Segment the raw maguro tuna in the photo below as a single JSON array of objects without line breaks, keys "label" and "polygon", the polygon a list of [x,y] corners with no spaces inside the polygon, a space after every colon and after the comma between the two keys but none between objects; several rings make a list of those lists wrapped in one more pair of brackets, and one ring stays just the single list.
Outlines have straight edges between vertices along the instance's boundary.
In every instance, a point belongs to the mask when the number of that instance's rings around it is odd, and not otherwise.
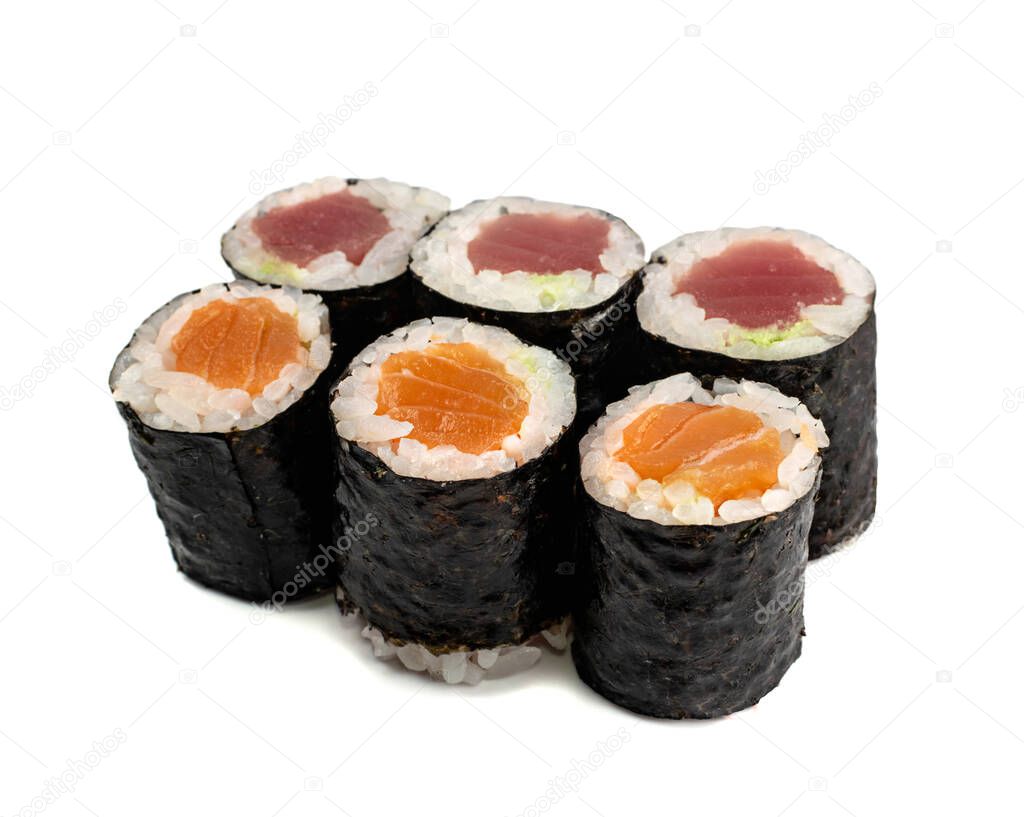
[{"label": "raw maguro tuna", "polygon": [[326,568],[332,530],[330,429],[326,399],[331,348],[327,309],[316,294],[238,282],[226,286],[218,284],[174,299],[144,322],[114,364],[109,382],[120,413],[127,423],[132,451],[147,480],[176,562],[184,574],[205,585],[252,601],[285,601],[327,586],[334,580]]},{"label": "raw maguro tuna", "polygon": [[849,542],[865,529],[874,515],[877,472],[874,282],[869,272],[852,257],[812,235],[795,230],[730,228],[686,235],[655,251],[643,274],[643,287],[637,303],[638,342],[633,351],[639,380],[685,371],[712,378],[721,375],[770,383],[800,400],[824,423],[832,442],[824,457],[821,486],[810,536],[810,554],[813,559]]},{"label": "raw maguro tuna", "polygon": [[595,275],[603,273],[604,268],[600,257],[608,245],[610,225],[606,219],[585,213],[572,216],[547,213],[509,213],[484,223],[478,234],[468,243],[467,254],[474,270],[495,270],[505,274],[525,270],[535,275],[557,275],[567,270],[581,269]]},{"label": "raw maguro tuna", "polygon": [[705,319],[723,319],[744,330],[752,331],[777,329],[780,333],[791,332],[801,320],[803,309],[817,305],[841,305],[845,294],[835,274],[817,264],[792,244],[784,241],[756,240],[734,242],[718,255],[698,260],[678,282],[676,294],[690,294],[705,314]]},{"label": "raw maguro tuna", "polygon": [[412,255],[413,288],[419,315],[453,315],[503,327],[525,340],[552,350],[570,364],[577,379],[578,422],[585,424],[596,417],[604,403],[616,337],[632,311],[638,271],[643,262],[643,246],[638,236],[620,219],[596,209],[516,197],[505,197],[474,202],[448,215],[414,247]]},{"label": "raw maguro tuna", "polygon": [[448,210],[449,199],[433,191],[382,179],[350,179],[326,178],[269,195],[248,211],[222,239],[222,256],[238,277],[262,283],[296,287],[319,294],[329,307],[336,348],[331,376],[337,375],[355,352],[374,339],[409,320],[410,297],[407,270],[410,250],[415,242]]},{"label": "raw maguro tuna", "polygon": [[341,607],[361,611],[376,653],[452,683],[476,683],[488,672],[503,674],[532,663],[541,655],[536,640],[546,634],[556,644],[570,603],[572,518],[570,496],[573,478],[563,439],[576,411],[570,367],[548,350],[528,345],[502,329],[447,317],[416,321],[371,344],[357,356],[335,390],[331,406],[338,436],[338,541],[347,545],[339,561]]},{"label": "raw maguro tuna", "polygon": [[580,443],[583,491],[574,623],[573,658],[581,679],[612,702],[645,715],[670,718],[712,718],[747,708],[771,691],[800,654],[803,631],[803,584],[814,495],[820,468],[819,449],[829,444],[823,427],[800,402],[765,384],[721,379],[705,390],[695,376],[684,373],[632,389],[627,399],[612,404]]},{"label": "raw maguro tuna", "polygon": [[374,245],[392,229],[386,216],[366,198],[355,194],[347,188],[339,192],[329,194],[291,206],[271,210],[255,218],[252,225],[265,250],[297,268],[306,268],[317,259],[331,253],[341,253],[347,262],[357,268]]}]

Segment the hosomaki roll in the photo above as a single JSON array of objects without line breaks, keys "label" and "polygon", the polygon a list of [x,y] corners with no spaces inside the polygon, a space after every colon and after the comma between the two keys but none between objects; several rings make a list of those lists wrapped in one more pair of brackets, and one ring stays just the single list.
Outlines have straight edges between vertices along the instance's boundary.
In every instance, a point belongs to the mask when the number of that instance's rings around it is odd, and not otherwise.
[{"label": "hosomaki roll", "polygon": [[501,326],[530,343],[550,349],[569,364],[577,377],[578,422],[589,424],[603,408],[616,336],[633,307],[644,250],[640,237],[621,219],[596,209],[514,196],[474,202],[448,215],[412,249],[412,285],[419,315],[455,315],[482,323]]},{"label": "hosomaki roll", "polygon": [[832,442],[823,456],[822,482],[810,535],[810,556],[814,559],[851,541],[869,525],[875,510],[877,467],[874,281],[867,269],[848,254],[805,232],[772,228],[726,229],[685,235],[654,252],[644,274],[636,312],[640,328],[635,355],[646,379],[683,371],[709,377],[724,376],[766,382],[803,401],[813,415],[822,420]]},{"label": "hosomaki roll", "polygon": [[247,211],[222,238],[222,255],[237,277],[261,283],[296,287],[320,295],[329,308],[336,347],[332,374],[339,374],[350,358],[370,341],[412,319],[407,267],[412,246],[449,208],[449,199],[431,190],[382,179],[345,179],[329,177],[271,194]]},{"label": "hosomaki roll", "polygon": [[526,643],[547,628],[557,628],[571,604],[566,563],[573,557],[567,530],[574,524],[567,485],[572,482],[568,459],[559,446],[575,412],[573,379],[567,364],[548,350],[524,343],[505,330],[448,317],[419,320],[371,344],[354,359],[346,376],[335,388],[331,405],[338,435],[338,542],[345,546],[340,559],[340,603],[343,610],[358,609],[368,622],[363,634],[373,640],[378,657],[397,657],[408,667],[454,683],[479,681],[488,669],[502,674],[539,658],[540,650]]},{"label": "hosomaki roll", "polygon": [[331,542],[333,515],[331,437],[325,372],[332,356],[328,312],[318,295],[239,282],[178,296],[147,319],[117,358],[109,382],[128,429],[131,448],[147,480],[177,564],[186,575],[207,586],[253,601],[287,600],[333,583],[333,570],[311,575],[308,567]]},{"label": "hosomaki roll", "polygon": [[579,444],[583,484],[573,658],[581,679],[611,702],[642,714],[668,718],[712,718],[749,707],[774,688],[800,653],[803,630],[803,583],[808,554],[807,542],[820,466],[819,448],[829,443],[822,425],[800,402],[765,384],[721,379],[705,390],[695,376],[684,373],[631,389],[627,398],[612,404]]}]

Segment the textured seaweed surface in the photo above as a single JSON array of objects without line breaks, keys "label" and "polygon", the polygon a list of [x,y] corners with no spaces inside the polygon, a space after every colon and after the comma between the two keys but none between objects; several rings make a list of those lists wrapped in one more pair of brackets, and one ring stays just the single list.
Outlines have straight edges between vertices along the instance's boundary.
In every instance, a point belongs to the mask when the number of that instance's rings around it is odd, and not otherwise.
[{"label": "textured seaweed surface", "polygon": [[[327,383],[334,383],[354,356],[378,337],[406,324],[411,318],[410,272],[406,270],[398,277],[375,285],[342,290],[304,290],[321,297],[328,308],[334,348],[331,362],[326,373]],[[263,284],[231,267],[232,271],[237,279],[256,284]]]},{"label": "textured seaweed surface", "polygon": [[822,453],[824,462],[821,486],[809,539],[812,560],[833,551],[861,533],[870,523],[875,511],[877,476],[876,389],[876,322],[874,312],[848,340],[819,354],[783,361],[765,361],[738,359],[715,353],[681,348],[663,338],[638,330],[635,362],[642,375],[632,381],[639,384],[685,370],[708,380],[720,376],[766,382],[801,400],[813,415],[822,420],[831,442]]},{"label": "textured seaweed surface", "polygon": [[575,638],[572,653],[579,677],[601,695],[616,704],[645,715],[667,718],[713,718],[749,707],[774,688],[800,654],[803,631],[803,582],[807,559],[807,535],[812,515],[814,489],[781,513],[727,526],[663,526],[599,504],[583,490],[583,518],[574,609]]},{"label": "textured seaweed surface", "polygon": [[621,331],[630,323],[625,319],[634,311],[640,276],[636,274],[614,295],[594,307],[535,313],[495,310],[455,301],[425,285],[416,274],[411,273],[411,283],[416,317],[446,316],[463,317],[478,323],[499,326],[508,330],[525,342],[549,349],[569,364],[576,379],[577,415],[570,437],[578,439],[601,413],[607,401],[608,388],[618,384],[619,377],[615,376],[616,348],[627,335]]},{"label": "textured seaweed surface", "polygon": [[349,601],[390,639],[417,642],[434,649],[485,648],[521,642],[569,611],[572,564],[573,514],[563,485],[571,481],[562,439],[538,458],[513,471],[487,479],[439,482],[397,475],[372,453],[345,440],[338,440],[338,524],[335,542],[344,549],[339,559],[340,583]]},{"label": "textured seaweed surface", "polygon": [[128,427],[130,446],[146,479],[179,569],[201,584],[251,601],[266,601],[280,591],[290,600],[333,585],[333,575],[296,577],[330,542],[333,518],[331,432],[326,401],[328,383],[325,372],[298,402],[260,427],[240,432],[196,434],[148,427],[131,407],[118,401],[117,406]]}]

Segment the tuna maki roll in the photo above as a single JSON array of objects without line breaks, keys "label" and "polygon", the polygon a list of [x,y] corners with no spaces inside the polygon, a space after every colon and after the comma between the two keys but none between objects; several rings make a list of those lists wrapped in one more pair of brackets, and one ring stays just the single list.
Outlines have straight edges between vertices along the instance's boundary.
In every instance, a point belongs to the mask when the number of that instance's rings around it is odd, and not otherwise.
[{"label": "tuna maki roll", "polygon": [[127,427],[132,451],[146,478],[178,567],[189,577],[209,587],[252,601],[287,600],[330,584],[334,580],[323,571],[317,576],[304,571],[330,542],[332,521],[330,435],[325,372],[332,356],[327,308],[315,294],[239,282],[215,285],[173,299],[145,321],[116,360],[108,382]]},{"label": "tuna maki roll", "polygon": [[667,718],[713,718],[751,706],[774,688],[800,653],[803,630],[803,585],[814,496],[820,468],[819,448],[829,443],[821,423],[800,402],[765,384],[719,379],[707,390],[695,376],[684,373],[632,389],[626,399],[612,404],[581,442],[582,513],[573,656],[580,678],[611,702],[645,715]]},{"label": "tuna maki roll", "polygon": [[377,337],[407,322],[412,316],[409,311],[409,282],[406,274],[411,246],[449,209],[449,199],[433,191],[383,179],[345,179],[329,177],[270,194],[245,213],[222,238],[222,255],[237,277],[261,283],[296,287],[319,294],[328,306],[336,346],[335,367],[343,367],[355,352]]},{"label": "tuna maki roll", "polygon": [[363,634],[374,642],[378,657],[397,657],[405,666],[451,682],[477,683],[488,669],[501,674],[536,660],[541,652],[529,643],[545,629],[558,627],[571,604],[565,565],[572,557],[567,529],[572,525],[568,461],[559,444],[575,413],[573,380],[568,365],[549,351],[522,342],[507,331],[450,317],[419,320],[371,344],[354,359],[345,378],[335,388],[331,405],[338,435],[338,546],[341,608],[359,610],[368,622]]},{"label": "tuna maki roll", "polygon": [[850,255],[805,232],[773,228],[723,229],[686,235],[655,251],[643,274],[643,289],[638,299],[639,341],[635,352],[645,379],[655,378],[682,371],[766,382],[803,401],[812,414],[822,420],[832,442],[824,457],[821,487],[810,535],[810,558],[821,556],[853,540],[869,525],[875,510],[877,466],[874,281],[867,269]]},{"label": "tuna maki roll", "polygon": [[552,350],[570,364],[577,378],[578,414],[584,429],[599,413],[605,401],[604,385],[609,375],[615,339],[632,308],[645,251],[638,235],[621,219],[593,208],[533,200],[525,197],[504,197],[474,202],[448,215],[414,247],[412,255],[413,288],[420,315],[454,315],[504,327],[526,341]]}]

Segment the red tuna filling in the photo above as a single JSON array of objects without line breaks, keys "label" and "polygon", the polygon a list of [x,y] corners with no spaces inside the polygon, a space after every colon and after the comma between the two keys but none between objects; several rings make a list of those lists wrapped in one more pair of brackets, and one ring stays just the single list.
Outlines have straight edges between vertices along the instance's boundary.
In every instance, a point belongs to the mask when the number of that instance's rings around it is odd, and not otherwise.
[{"label": "red tuna filling", "polygon": [[521,270],[532,273],[556,273],[576,269],[585,269],[595,274],[605,271],[599,257],[608,246],[609,222],[604,219],[588,214],[571,217],[549,214],[510,213],[489,221],[468,245],[468,257],[475,270],[490,269],[505,273]]},{"label": "red tuna filling", "polygon": [[691,293],[708,318],[724,318],[732,323],[747,328],[788,327],[799,321],[801,308],[810,305],[840,303],[845,295],[834,274],[816,264],[790,243],[770,240],[753,240],[733,244],[719,255],[697,261],[679,284],[676,293]]},{"label": "red tuna filling", "polygon": [[319,256],[336,251],[343,251],[348,261],[355,265],[360,264],[369,250],[391,229],[388,219],[366,199],[345,190],[291,206],[274,209],[254,219],[253,228],[267,251],[288,262],[304,267]]}]

